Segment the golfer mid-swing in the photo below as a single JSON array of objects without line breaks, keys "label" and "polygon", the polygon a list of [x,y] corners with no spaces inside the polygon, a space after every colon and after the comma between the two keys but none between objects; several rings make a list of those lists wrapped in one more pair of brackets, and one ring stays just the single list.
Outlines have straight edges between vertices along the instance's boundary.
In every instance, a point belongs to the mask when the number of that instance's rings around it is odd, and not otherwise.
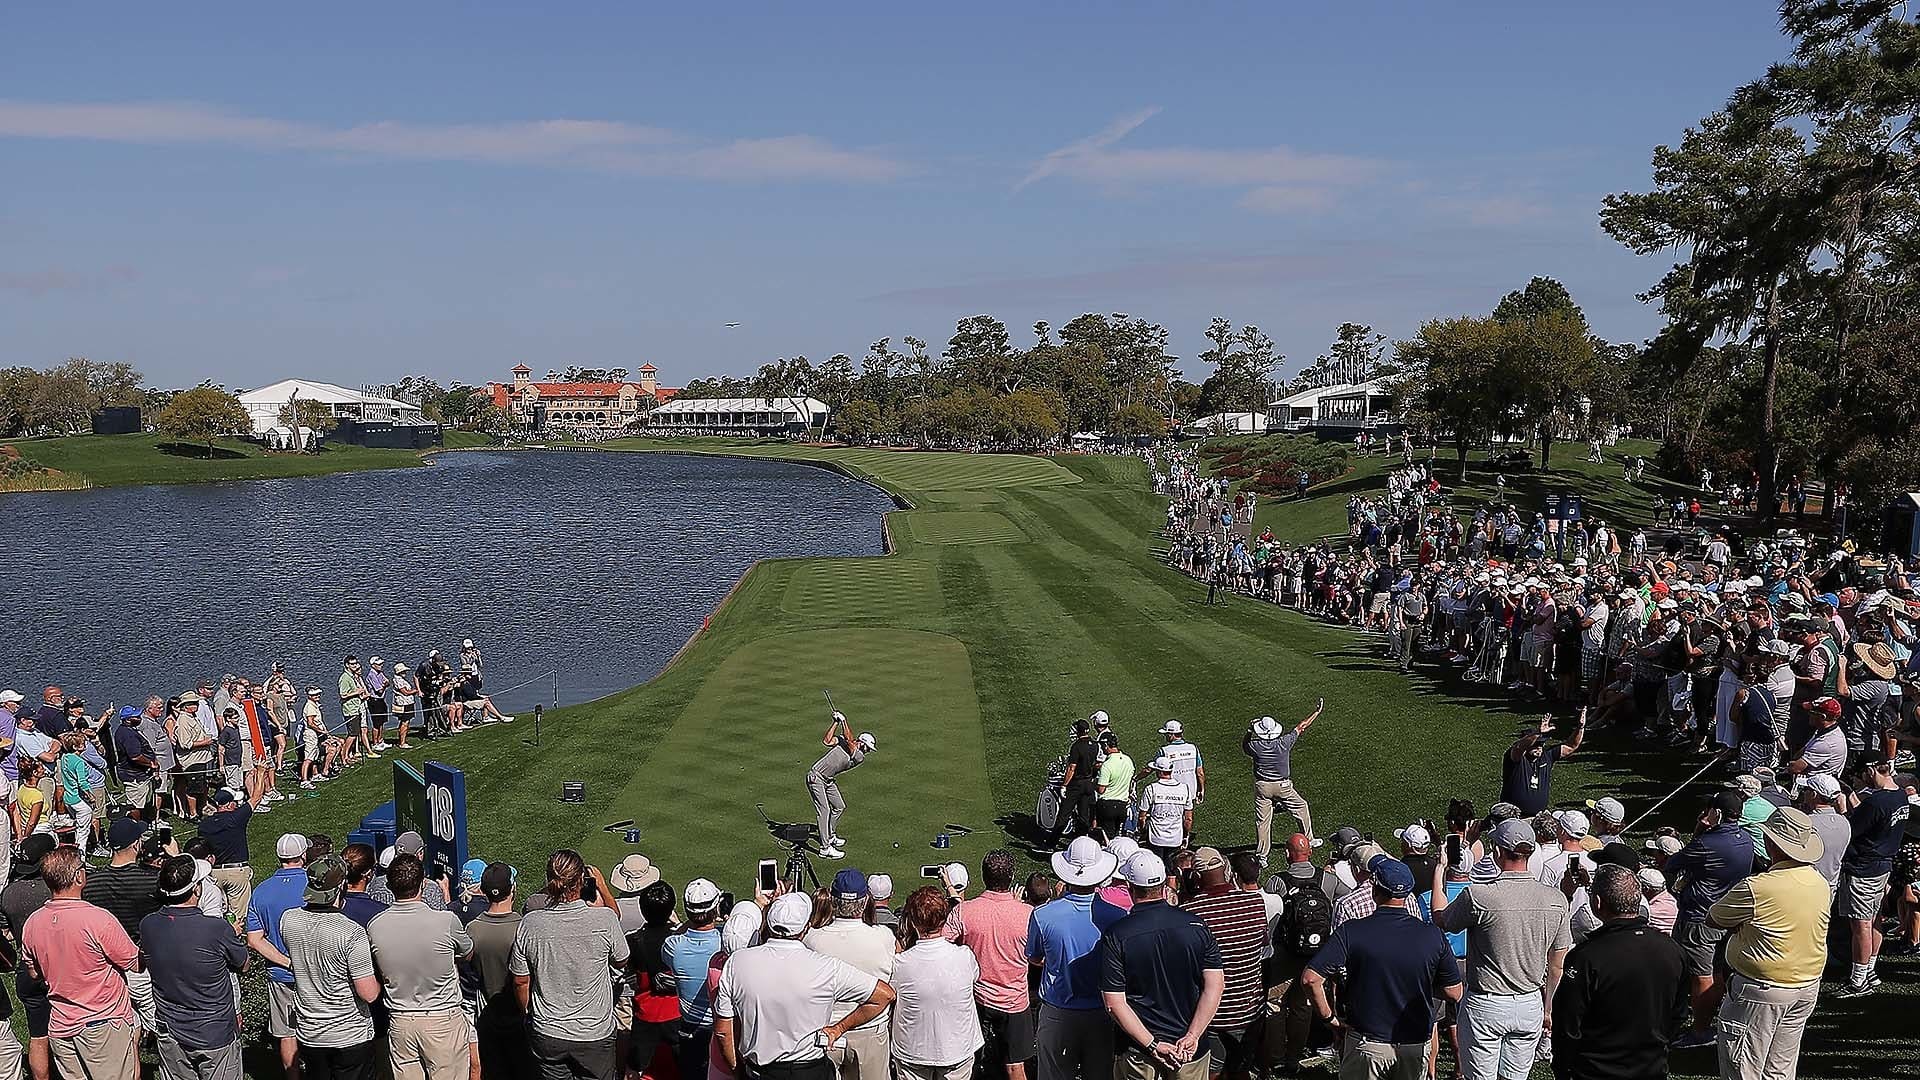
[{"label": "golfer mid-swing", "polygon": [[811,768],[807,778],[807,787],[816,811],[822,856],[835,859],[844,857],[843,842],[837,835],[837,823],[846,808],[835,779],[840,774],[861,764],[865,756],[876,749],[875,737],[866,731],[854,737],[843,714],[835,710],[823,741],[831,748]]}]

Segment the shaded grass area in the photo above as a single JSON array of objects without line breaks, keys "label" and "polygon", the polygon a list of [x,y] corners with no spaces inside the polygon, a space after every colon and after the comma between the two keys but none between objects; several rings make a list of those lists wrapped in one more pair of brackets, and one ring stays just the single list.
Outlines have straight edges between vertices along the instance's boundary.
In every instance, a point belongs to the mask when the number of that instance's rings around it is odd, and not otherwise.
[{"label": "shaded grass area", "polygon": [[[698,449],[830,461],[867,475],[872,454],[886,458],[889,492],[927,506],[891,516],[896,553],[883,558],[767,561],[750,572],[690,649],[651,683],[547,716],[537,747],[528,717],[410,755],[442,759],[467,770],[474,853],[513,862],[534,881],[554,848],[576,845],[602,867],[640,849],[678,886],[697,874],[744,894],[759,859],[783,857],[755,809],[782,823],[811,820],[803,774],[820,752],[828,688],[855,728],[876,733],[881,751],[843,778],[850,865],[893,875],[903,895],[926,862],[977,861],[989,847],[1011,845],[1036,867],[1031,816],[1047,762],[1065,750],[1067,724],[1097,708],[1110,712],[1125,751],[1144,761],[1158,744],[1158,724],[1179,717],[1206,757],[1209,797],[1196,813],[1198,840],[1232,849],[1252,842],[1251,779],[1237,744],[1252,716],[1303,717],[1323,695],[1329,710],[1295,750],[1295,769],[1324,834],[1345,823],[1382,835],[1421,817],[1439,817],[1453,795],[1488,805],[1498,792],[1500,753],[1538,714],[1520,714],[1506,697],[1424,666],[1410,680],[1381,662],[1369,640],[1241,597],[1207,607],[1202,587],[1156,562],[1146,543],[1163,517],[1140,460],[1119,457],[1003,458],[702,442]],[[1887,995],[1861,1003],[1823,1000],[1802,1072],[1811,1076],[1895,1075],[1912,1063],[1911,993],[1913,967],[1886,963]],[[1602,733],[1555,774],[1556,804],[1614,792],[1637,813],[1693,770],[1686,758]],[[365,767],[273,815],[255,846],[261,870],[272,860],[264,837],[290,827],[342,835],[364,810],[392,795],[387,767]],[[999,517],[1024,543],[928,542],[954,514]],[[1345,493],[1318,493],[1302,512],[1337,515],[1343,532]],[[950,821],[976,829],[943,851],[928,844]],[[630,817],[643,832],[637,850],[603,826]],[[1331,485],[1379,483],[1378,458]],[[1711,1072],[1707,1054],[1676,1057],[1682,1073]],[[559,802],[565,780],[585,782],[584,805]],[[991,490],[990,511],[951,493]],[[680,449],[684,444],[637,442],[634,450]],[[1289,503],[1262,508],[1284,524]],[[1671,820],[1682,820],[1694,802],[1679,800]]]},{"label": "shaded grass area", "polygon": [[[1658,444],[1645,440],[1624,440],[1605,451],[1606,463],[1587,462],[1584,444],[1557,443],[1549,469],[1506,470],[1505,501],[1529,513],[1542,508],[1548,496],[1564,492],[1581,497],[1587,514],[1615,525],[1651,522],[1655,498],[1689,494],[1693,488],[1648,470],[1639,485],[1626,481],[1620,462],[1624,456],[1639,454],[1651,461]],[[1387,473],[1405,465],[1400,455],[1371,455],[1357,460],[1344,476],[1310,488],[1307,499],[1265,496],[1256,507],[1255,531],[1269,527],[1282,542],[1299,542],[1347,532],[1347,499],[1353,495],[1384,495]],[[1464,481],[1456,457],[1444,450],[1434,458],[1434,470],[1452,506],[1470,515],[1474,508],[1494,501],[1500,470],[1490,468],[1486,451],[1470,451]],[[1416,461],[1426,460],[1418,451]]]},{"label": "shaded grass area", "polygon": [[[268,452],[253,444],[229,439],[214,439],[210,457],[204,444],[176,444],[160,435],[138,434],[109,436],[84,435],[58,438],[18,440],[8,443],[24,459],[61,472],[83,476],[97,486],[110,486],[297,477],[422,465],[423,457],[418,451],[335,446],[308,453]],[[449,449],[488,445],[490,439],[477,433],[448,431],[445,438]]]}]

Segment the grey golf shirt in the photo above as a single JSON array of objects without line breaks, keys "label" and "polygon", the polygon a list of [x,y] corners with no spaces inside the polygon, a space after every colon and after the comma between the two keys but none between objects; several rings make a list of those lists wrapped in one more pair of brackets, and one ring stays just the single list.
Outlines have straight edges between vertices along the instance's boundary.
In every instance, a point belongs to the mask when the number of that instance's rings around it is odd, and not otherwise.
[{"label": "grey golf shirt", "polygon": [[613,968],[626,962],[631,953],[616,912],[578,899],[524,914],[509,957],[510,974],[531,977],[530,1019],[535,1032],[545,1037],[562,1041],[591,1042],[611,1038],[614,1031]]},{"label": "grey golf shirt", "polygon": [[372,918],[366,928],[389,1010],[397,1014],[423,1014],[458,1010],[464,1007],[455,959],[471,954],[475,944],[454,913],[435,910],[416,898],[400,901]]},{"label": "grey golf shirt", "polygon": [[856,745],[853,753],[849,754],[844,746],[837,743],[812,766],[811,772],[825,779],[832,779],[841,773],[858,765],[864,760],[865,752]]},{"label": "grey golf shirt", "polygon": [[1467,984],[1470,991],[1498,995],[1538,993],[1545,984],[1549,953],[1572,948],[1568,901],[1558,889],[1542,884],[1525,871],[1505,871],[1493,882],[1471,884],[1437,916],[1436,923],[1449,933],[1466,931],[1468,953]]},{"label": "grey golf shirt", "polygon": [[1262,782],[1276,782],[1290,779],[1290,759],[1291,751],[1299,737],[1298,733],[1291,731],[1271,739],[1252,738],[1245,749],[1254,762],[1254,780]]}]

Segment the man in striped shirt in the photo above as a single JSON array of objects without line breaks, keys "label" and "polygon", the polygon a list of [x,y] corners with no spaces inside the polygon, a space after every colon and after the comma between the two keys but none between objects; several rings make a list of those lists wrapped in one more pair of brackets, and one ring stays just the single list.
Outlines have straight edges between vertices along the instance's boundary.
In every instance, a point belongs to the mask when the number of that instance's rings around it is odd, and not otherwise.
[{"label": "man in striped shirt", "polygon": [[1214,1057],[1210,1071],[1215,1075],[1224,1074],[1228,1080],[1241,1080],[1248,1075],[1255,1043],[1249,1037],[1263,1001],[1262,958],[1267,939],[1267,908],[1260,894],[1236,889],[1230,877],[1227,861],[1217,849],[1203,846],[1194,853],[1194,869],[1200,876],[1200,895],[1183,905],[1183,909],[1199,917],[1215,939],[1224,966],[1225,982],[1221,1000],[1207,1033]]}]

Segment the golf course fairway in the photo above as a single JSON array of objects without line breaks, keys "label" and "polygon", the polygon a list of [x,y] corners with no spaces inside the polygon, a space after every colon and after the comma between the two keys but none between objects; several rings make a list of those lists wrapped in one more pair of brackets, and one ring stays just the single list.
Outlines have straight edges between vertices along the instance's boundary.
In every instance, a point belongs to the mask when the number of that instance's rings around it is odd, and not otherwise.
[{"label": "golf course fairway", "polygon": [[[1252,843],[1251,784],[1239,737],[1253,716],[1298,720],[1324,695],[1329,708],[1295,753],[1295,771],[1323,834],[1344,823],[1380,833],[1441,812],[1454,794],[1489,803],[1497,786],[1499,756],[1521,721],[1505,704],[1453,701],[1379,663],[1366,639],[1242,597],[1207,607],[1204,588],[1164,566],[1153,553],[1163,510],[1140,459],[1116,456],[1025,457],[652,440],[610,446],[615,451],[693,450],[830,463],[877,484],[911,506],[888,516],[894,553],[879,558],[770,560],[753,569],[674,664],[646,685],[546,715],[539,747],[525,719],[406,754],[457,764],[467,775],[472,852],[536,875],[551,850],[572,844],[603,867],[638,849],[677,884],[699,874],[744,894],[760,858],[785,858],[755,807],[777,822],[812,821],[803,776],[821,752],[827,712],[824,690],[880,750],[842,779],[848,864],[893,875],[903,890],[924,864],[958,859],[973,864],[994,845],[1024,850],[1034,838],[1029,818],[1049,760],[1064,751],[1070,721],[1103,708],[1135,761],[1151,760],[1162,721],[1178,717],[1202,751],[1209,783],[1195,823],[1199,841],[1229,847]],[[390,793],[390,769],[364,765],[273,817],[274,827],[340,833]],[[1632,800],[1655,786],[1644,778],[1610,788],[1594,755],[1557,774],[1556,802],[1612,790]],[[584,804],[559,802],[563,781],[585,782]],[[629,818],[642,833],[637,846],[606,825]],[[931,846],[939,832],[953,832],[950,850]]]}]

